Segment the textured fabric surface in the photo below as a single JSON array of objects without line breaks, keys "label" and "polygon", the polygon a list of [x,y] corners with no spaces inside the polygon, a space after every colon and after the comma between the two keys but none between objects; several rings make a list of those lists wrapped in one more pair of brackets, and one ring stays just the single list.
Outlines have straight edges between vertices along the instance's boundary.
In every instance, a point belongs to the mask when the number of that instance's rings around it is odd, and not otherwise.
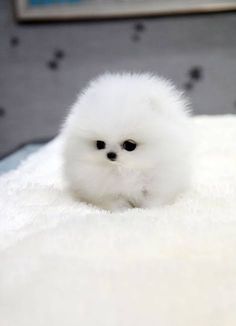
[{"label": "textured fabric surface", "polygon": [[192,188],[172,205],[151,210],[132,209],[121,213],[108,213],[73,200],[66,192],[61,177],[61,140],[57,139],[30,157],[16,170],[0,177],[0,324],[5,326],[90,325],[116,325],[215,326],[219,325],[230,326],[236,325],[236,263],[235,259],[236,239],[236,117],[230,116],[202,117],[195,118],[196,136],[197,142],[196,146],[195,169]]},{"label": "textured fabric surface", "polygon": [[1,160],[0,161],[0,175],[14,169],[19,166],[20,163],[25,159],[32,153],[36,151],[38,151],[36,150],[44,145],[41,144],[29,144],[31,145],[27,145],[3,159]]}]

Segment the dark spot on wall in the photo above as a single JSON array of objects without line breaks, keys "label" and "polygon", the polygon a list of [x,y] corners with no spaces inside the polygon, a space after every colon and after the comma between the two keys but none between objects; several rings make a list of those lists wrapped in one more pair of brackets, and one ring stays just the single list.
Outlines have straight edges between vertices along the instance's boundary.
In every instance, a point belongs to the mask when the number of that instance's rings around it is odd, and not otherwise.
[{"label": "dark spot on wall", "polygon": [[196,67],[192,67],[189,71],[189,75],[192,80],[199,81],[203,78],[203,71],[202,67],[198,66],[194,66]]},{"label": "dark spot on wall", "polygon": [[134,29],[138,32],[143,32],[146,28],[146,26],[141,22],[139,22],[134,25]]},{"label": "dark spot on wall", "polygon": [[15,36],[12,36],[10,39],[10,44],[13,48],[14,47],[18,46],[20,42],[19,37]]},{"label": "dark spot on wall", "polygon": [[5,116],[6,112],[4,108],[2,107],[0,107],[0,118]]},{"label": "dark spot on wall", "polygon": [[54,56],[56,59],[60,59],[59,60],[64,58],[65,56],[65,52],[61,49],[56,49],[54,52]]},{"label": "dark spot on wall", "polygon": [[57,61],[55,60],[51,60],[47,62],[47,65],[49,69],[53,70],[57,70],[59,66],[58,65]]}]

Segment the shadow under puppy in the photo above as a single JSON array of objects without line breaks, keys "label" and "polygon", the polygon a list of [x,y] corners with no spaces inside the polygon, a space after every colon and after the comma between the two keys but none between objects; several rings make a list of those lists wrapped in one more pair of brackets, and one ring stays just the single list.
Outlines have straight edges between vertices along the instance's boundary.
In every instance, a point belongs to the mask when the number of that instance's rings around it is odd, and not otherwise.
[{"label": "shadow under puppy", "polygon": [[64,140],[64,173],[69,189],[81,200],[112,211],[134,207],[149,208],[164,204],[170,203],[188,187],[191,177],[192,125],[187,103],[180,92],[168,81],[162,78],[148,74],[133,74],[129,73],[115,74],[108,73],[92,81],[80,95],[74,104],[62,129]]}]

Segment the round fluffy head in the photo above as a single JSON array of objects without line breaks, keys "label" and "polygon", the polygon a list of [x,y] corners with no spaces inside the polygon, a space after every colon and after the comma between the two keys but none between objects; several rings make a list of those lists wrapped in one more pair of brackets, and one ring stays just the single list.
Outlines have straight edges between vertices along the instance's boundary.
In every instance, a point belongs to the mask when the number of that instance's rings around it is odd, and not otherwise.
[{"label": "round fluffy head", "polygon": [[171,83],[163,79],[147,74],[123,74],[106,74],[91,82],[78,98],[73,107],[64,127],[67,136],[69,151],[73,148],[72,159],[91,164],[110,165],[133,169],[143,169],[150,167],[158,161],[167,159],[172,148],[175,153],[178,149],[181,156],[181,143],[186,137],[186,119],[188,115],[187,105],[181,93],[177,91]]}]

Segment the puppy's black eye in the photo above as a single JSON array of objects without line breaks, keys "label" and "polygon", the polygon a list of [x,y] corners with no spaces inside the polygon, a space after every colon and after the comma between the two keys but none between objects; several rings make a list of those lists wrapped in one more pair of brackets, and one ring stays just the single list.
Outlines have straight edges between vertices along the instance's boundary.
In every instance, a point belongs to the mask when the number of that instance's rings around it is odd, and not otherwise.
[{"label": "puppy's black eye", "polygon": [[128,151],[132,151],[135,150],[135,149],[137,146],[136,142],[132,140],[126,140],[122,145],[123,148]]},{"label": "puppy's black eye", "polygon": [[104,141],[98,140],[96,142],[96,146],[98,150],[100,150],[104,149],[106,145]]}]

